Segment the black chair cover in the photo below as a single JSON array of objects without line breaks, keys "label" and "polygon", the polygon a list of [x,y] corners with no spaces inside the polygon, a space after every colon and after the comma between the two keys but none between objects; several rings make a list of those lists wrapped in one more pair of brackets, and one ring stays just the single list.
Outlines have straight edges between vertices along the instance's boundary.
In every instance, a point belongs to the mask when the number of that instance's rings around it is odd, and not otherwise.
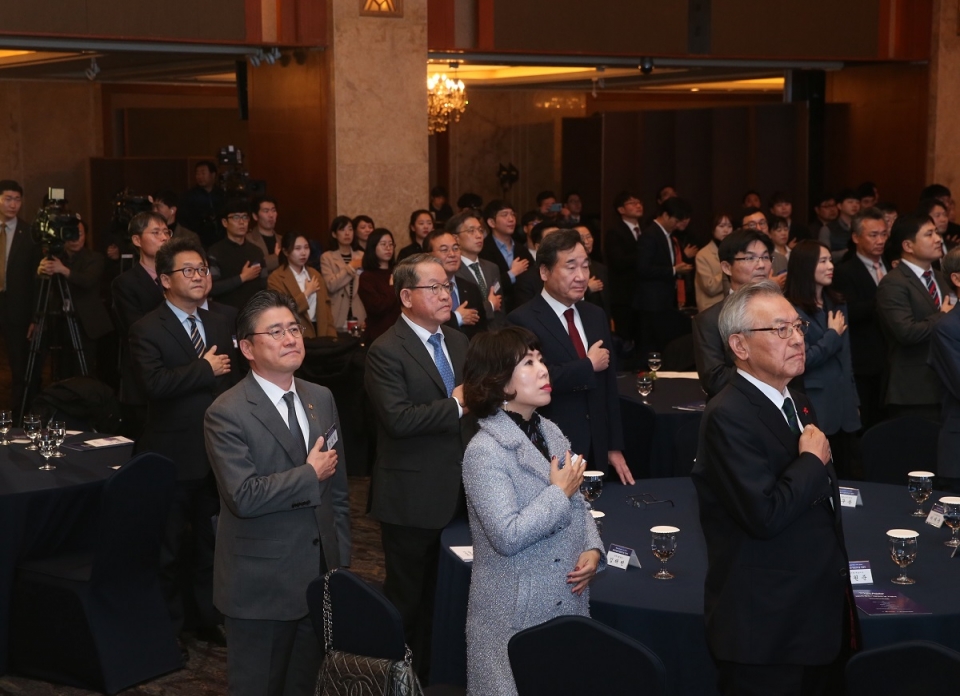
[{"label": "black chair cover", "polygon": [[879,423],[865,432],[861,441],[861,450],[865,481],[902,485],[906,485],[908,472],[915,470],[935,471],[938,450],[939,424],[917,416],[903,416]]},{"label": "black chair cover", "polygon": [[916,640],[861,652],[852,657],[845,668],[847,696],[926,696],[930,694],[951,692],[955,689],[960,689],[960,653],[935,642]]}]

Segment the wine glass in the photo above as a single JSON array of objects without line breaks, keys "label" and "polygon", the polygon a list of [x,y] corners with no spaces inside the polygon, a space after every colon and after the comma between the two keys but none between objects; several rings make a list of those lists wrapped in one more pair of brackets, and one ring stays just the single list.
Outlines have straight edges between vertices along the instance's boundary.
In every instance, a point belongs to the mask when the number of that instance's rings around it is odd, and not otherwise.
[{"label": "wine glass", "polygon": [[0,413],[0,434],[2,434],[2,438],[0,438],[0,445],[6,446],[10,444],[9,440],[6,438],[11,428],[13,421],[12,416],[12,412],[8,410],[2,410]]},{"label": "wine glass", "polygon": [[918,532],[904,529],[892,529],[887,532],[888,539],[892,561],[900,567],[900,574],[891,581],[896,584],[914,584],[916,581],[906,576],[905,568],[915,560],[917,553],[917,542]]},{"label": "wine glass", "polygon": [[918,509],[911,514],[916,517],[927,517],[923,509],[923,503],[930,497],[932,490],[934,473],[927,471],[912,471],[908,473],[908,492],[913,500],[919,505]]},{"label": "wine glass", "polygon": [[602,535],[603,527],[603,519],[605,516],[604,512],[595,510],[591,510],[590,513],[596,525],[598,534]]},{"label": "wine glass", "polygon": [[38,433],[37,443],[40,447],[36,447],[44,458],[44,464],[38,469],[47,471],[56,469],[56,467],[49,462],[51,456],[56,452],[57,442],[57,435],[48,429]]},{"label": "wine glass", "polygon": [[647,363],[650,370],[655,373],[661,368],[662,364],[662,358],[661,353],[657,352],[649,352],[647,359]]},{"label": "wine glass", "polygon": [[56,451],[52,456],[55,458],[62,458],[67,456],[59,450],[65,438],[66,434],[66,424],[62,421],[51,421],[48,427],[56,436],[57,441],[56,446]]},{"label": "wine glass", "polygon": [[583,479],[580,486],[580,490],[586,500],[591,503],[598,499],[602,495],[603,479],[604,473],[599,471],[585,471],[583,474]]},{"label": "wine glass", "polygon": [[651,549],[655,557],[662,562],[660,571],[653,576],[656,579],[667,580],[676,577],[667,571],[665,567],[666,562],[674,555],[677,545],[677,535],[680,530],[672,526],[656,526],[651,528],[652,539],[651,544]]},{"label": "wine glass", "polygon": [[960,540],[957,535],[960,525],[960,497],[952,496],[939,498],[944,510],[943,514],[944,522],[952,531],[951,538],[944,545],[951,547],[956,547],[960,546]]},{"label": "wine glass", "polygon": [[653,380],[649,375],[638,375],[637,380],[637,391],[643,398],[642,403],[647,404],[646,397],[652,393],[654,385]]},{"label": "wine glass", "polygon": [[31,451],[39,451],[36,442],[41,429],[41,418],[35,414],[26,414],[23,418],[23,428],[26,435],[32,443],[24,449]]}]

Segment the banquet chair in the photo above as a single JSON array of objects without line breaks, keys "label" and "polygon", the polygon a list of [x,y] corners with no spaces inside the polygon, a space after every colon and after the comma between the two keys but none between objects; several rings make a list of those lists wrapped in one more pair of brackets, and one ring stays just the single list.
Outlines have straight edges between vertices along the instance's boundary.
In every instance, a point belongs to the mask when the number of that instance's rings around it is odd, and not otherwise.
[{"label": "banquet chair", "polygon": [[905,485],[908,473],[914,470],[931,470],[936,468],[938,449],[939,424],[918,416],[903,416],[878,423],[863,434],[861,441],[861,452],[865,481]]},{"label": "banquet chair", "polygon": [[[665,668],[659,658],[645,646],[632,638],[593,619],[574,615],[556,617],[543,624],[525,629],[515,634],[508,643],[508,654],[519,696],[540,696],[544,694],[582,694],[586,696],[616,694],[641,694],[645,696],[658,696],[665,693]],[[555,665],[558,655],[576,655],[576,669],[551,669],[546,666]]]},{"label": "banquet chair", "polygon": [[943,693],[943,686],[953,684],[948,690],[960,686],[960,653],[936,642],[920,640],[914,640],[856,653],[849,661],[845,670],[847,696],[881,696],[888,695],[907,696]]},{"label": "banquet chair", "polygon": [[114,694],[130,686],[183,667],[181,656],[158,581],[159,554],[176,480],[173,462],[154,453],[144,453],[124,464],[103,485],[93,551],[82,553],[65,553],[43,558],[24,559],[18,566],[12,597],[9,660],[11,671],[30,677]]},{"label": "banquet chair", "polygon": [[[368,584],[360,577],[346,569],[339,569],[329,577],[332,619],[333,647],[336,650],[367,657],[403,661],[406,649],[403,625],[399,610],[382,594]],[[319,577],[311,583],[307,590],[307,600],[310,617],[320,645],[324,645],[323,627],[324,623],[323,594],[325,578]],[[465,693],[461,687],[443,685],[432,685],[423,689],[425,696],[457,696]]]}]

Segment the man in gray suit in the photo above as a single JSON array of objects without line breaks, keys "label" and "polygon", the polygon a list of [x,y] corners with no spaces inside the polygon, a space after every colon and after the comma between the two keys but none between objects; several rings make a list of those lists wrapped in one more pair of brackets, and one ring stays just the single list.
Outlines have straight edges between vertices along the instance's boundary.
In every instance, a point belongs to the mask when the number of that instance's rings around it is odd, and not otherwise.
[{"label": "man in gray suit", "polygon": [[204,415],[206,446],[218,486],[221,502],[214,571],[214,604],[224,614],[228,645],[227,673],[230,694],[312,694],[323,654],[307,612],[306,591],[310,582],[328,570],[349,565],[351,550],[348,493],[341,429],[331,391],[293,377],[305,357],[302,336],[293,299],[270,290],[255,294],[237,316],[237,333],[241,350],[251,366],[248,377],[216,399]]},{"label": "man in gray suit", "polygon": [[427,676],[433,603],[442,529],[452,520],[460,507],[461,463],[466,439],[461,433],[461,420],[465,412],[462,383],[468,340],[463,333],[446,325],[452,310],[448,276],[441,262],[427,253],[406,258],[394,270],[394,287],[401,304],[401,318],[371,345],[366,359],[365,388],[377,415],[377,458],[373,474],[371,514],[380,522],[386,569],[384,593],[399,608],[418,674]]}]

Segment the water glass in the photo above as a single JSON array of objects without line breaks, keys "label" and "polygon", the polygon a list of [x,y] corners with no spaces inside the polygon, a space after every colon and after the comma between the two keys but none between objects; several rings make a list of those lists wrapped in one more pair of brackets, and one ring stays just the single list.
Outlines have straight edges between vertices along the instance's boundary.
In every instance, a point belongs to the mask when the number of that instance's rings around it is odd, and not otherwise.
[{"label": "water glass", "polygon": [[39,451],[36,442],[41,430],[41,420],[39,416],[35,414],[26,414],[23,418],[23,428],[26,436],[30,439],[31,443],[24,449],[31,451]]},{"label": "water glass", "polygon": [[47,429],[40,432],[37,439],[38,449],[44,460],[44,464],[38,469],[47,471],[57,469],[54,465],[50,464],[50,458],[55,453],[57,444],[56,434]]},{"label": "water glass", "polygon": [[585,471],[583,474],[583,479],[581,483],[580,490],[583,496],[588,502],[592,503],[602,495],[603,479],[604,473],[599,471]]},{"label": "water glass", "polygon": [[598,533],[602,535],[603,529],[603,519],[605,516],[604,512],[595,510],[591,510],[590,513],[596,525]]},{"label": "water glass", "polygon": [[943,507],[943,511],[944,524],[952,530],[951,538],[945,542],[945,546],[956,547],[960,546],[960,540],[957,535],[960,530],[960,497],[952,496],[942,497],[939,501]]},{"label": "water glass", "polygon": [[50,421],[48,428],[55,434],[57,441],[55,454],[51,455],[55,458],[62,458],[67,456],[59,450],[65,438],[66,434],[66,425],[64,421]]},{"label": "water glass", "polygon": [[889,547],[893,562],[899,566],[900,574],[891,581],[896,584],[914,584],[915,580],[908,578],[904,569],[915,560],[917,553],[917,539],[919,535],[917,531],[902,529],[893,529],[887,531]]},{"label": "water glass", "polygon": [[657,352],[650,352],[647,359],[647,363],[650,370],[655,373],[661,368],[662,364],[662,358],[661,353]]},{"label": "water glass", "polygon": [[930,496],[932,492],[934,473],[927,471],[912,471],[908,473],[908,492],[911,497],[919,506],[917,510],[911,514],[916,517],[926,517],[927,515],[923,509],[923,504]]},{"label": "water glass", "polygon": [[0,445],[6,446],[10,444],[7,436],[12,426],[13,420],[11,411],[7,410],[2,410],[0,413],[0,434],[2,434],[2,438],[0,438]]},{"label": "water glass", "polygon": [[637,392],[644,398],[642,403],[647,404],[646,397],[652,393],[654,385],[653,379],[648,375],[640,374],[637,378]]},{"label": "water glass", "polygon": [[651,528],[651,549],[655,557],[662,562],[660,571],[652,576],[656,579],[666,580],[673,579],[675,576],[667,571],[665,567],[666,562],[674,555],[677,547],[677,536],[680,530],[672,526],[656,526]]}]

